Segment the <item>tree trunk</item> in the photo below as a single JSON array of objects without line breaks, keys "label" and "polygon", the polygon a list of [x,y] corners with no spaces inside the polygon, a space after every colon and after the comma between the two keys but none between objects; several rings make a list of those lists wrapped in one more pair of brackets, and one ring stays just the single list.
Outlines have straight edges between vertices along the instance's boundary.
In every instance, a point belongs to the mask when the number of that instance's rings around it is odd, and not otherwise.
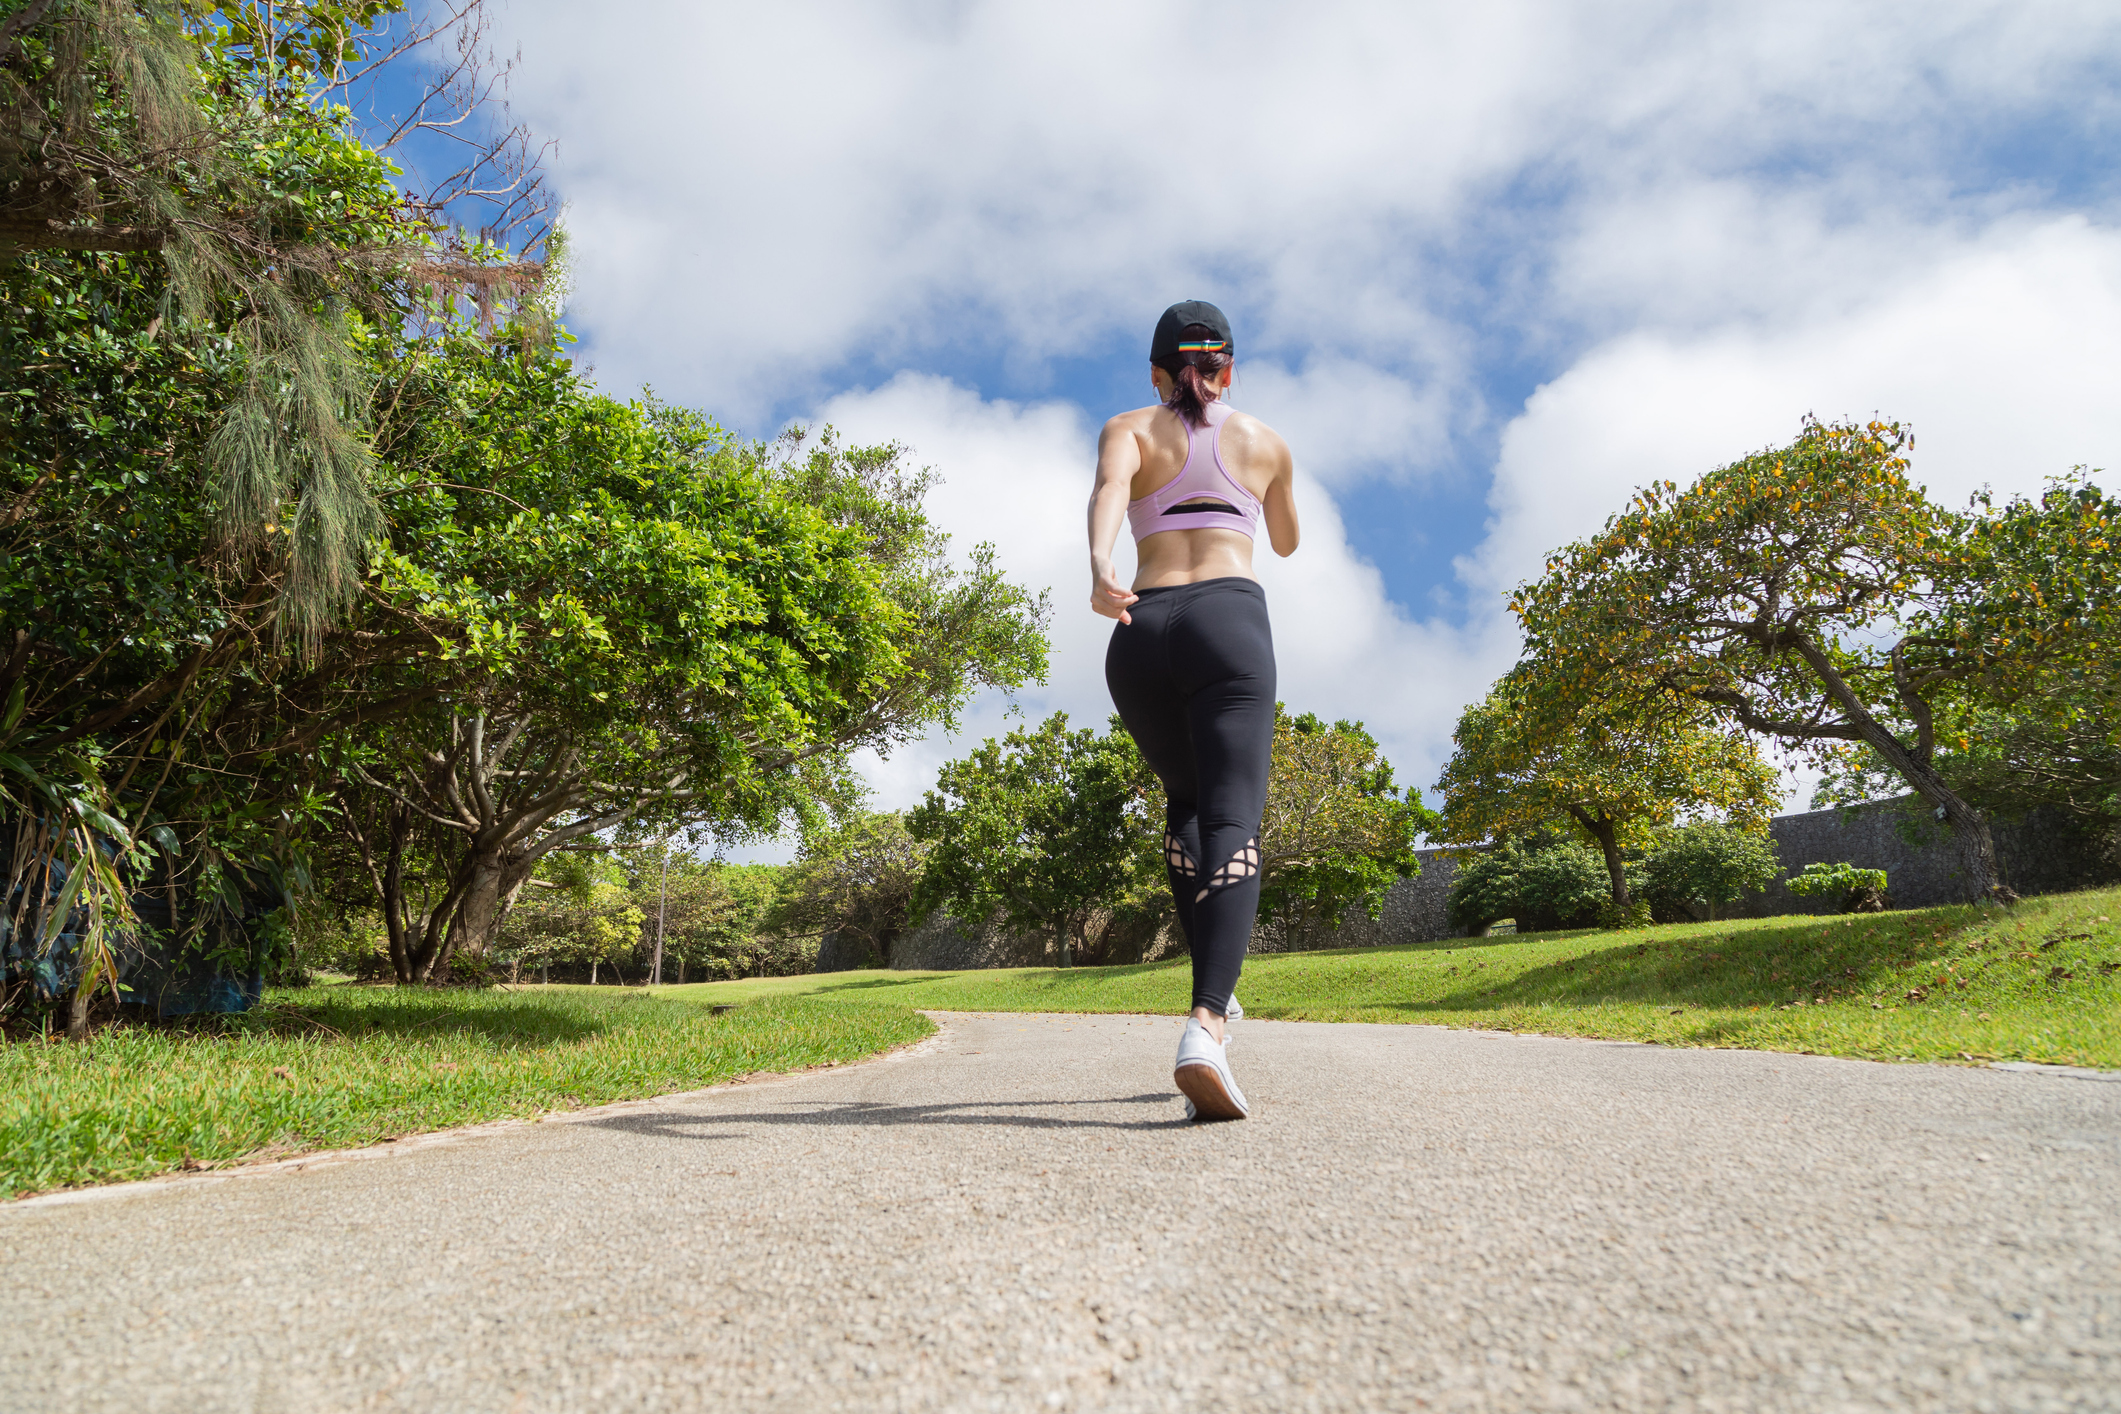
[{"label": "tree trunk", "polygon": [[92,982],[85,971],[82,980],[73,990],[69,1003],[66,1035],[68,1040],[74,1042],[89,1040],[89,1007],[93,992]]},{"label": "tree trunk", "polygon": [[598,977],[598,961],[593,958],[590,982],[592,986],[597,985]]},{"label": "tree trunk", "polygon": [[1970,897],[1976,901],[2015,903],[2018,897],[2001,879],[1988,820],[1980,813],[1961,802],[1957,812],[1945,805],[1947,822],[1952,825],[1962,867],[1969,884]]},{"label": "tree trunk", "polygon": [[1065,969],[1073,966],[1073,929],[1069,920],[1064,919],[1059,922],[1058,935],[1059,967]]},{"label": "tree trunk", "polygon": [[[1930,706],[1901,678],[1901,699],[1921,726],[1921,738],[1912,750],[1869,712],[1818,646],[1800,641],[1797,650],[1842,708],[1850,724],[1921,796],[1940,812],[1953,831],[1965,877],[1969,901],[2015,902],[2018,896],[2001,882],[1996,861],[1987,819],[1950,789],[1931,762]],[[1895,649],[1896,679],[1900,659]]]},{"label": "tree trunk", "polygon": [[661,985],[667,903],[667,878],[669,858],[667,834],[662,843],[663,847],[662,867],[659,884],[659,893],[652,975],[652,985]]},{"label": "tree trunk", "polygon": [[1632,907],[1632,901],[1626,876],[1623,857],[1617,842],[1617,830],[1613,820],[1604,816],[1594,819],[1583,811],[1571,806],[1571,812],[1582,826],[1596,839],[1603,853],[1609,873],[1612,902],[1621,909]]},{"label": "tree trunk", "polygon": [[454,932],[456,945],[472,956],[482,955],[492,946],[506,917],[534,869],[534,862],[517,852],[504,848],[468,855],[458,874],[462,889]]},{"label": "tree trunk", "polygon": [[388,812],[389,835],[386,867],[382,876],[382,908],[386,925],[389,955],[394,974],[400,984],[414,982],[413,965],[404,906],[403,859],[411,822],[411,811],[399,805]]},{"label": "tree trunk", "polygon": [[1929,763],[1921,759],[1867,714],[1856,721],[1864,737],[1913,788],[1919,796],[1940,811],[1953,833],[1969,901],[2016,902],[2018,896],[2001,881],[1988,820],[1984,815],[1956,794]]}]

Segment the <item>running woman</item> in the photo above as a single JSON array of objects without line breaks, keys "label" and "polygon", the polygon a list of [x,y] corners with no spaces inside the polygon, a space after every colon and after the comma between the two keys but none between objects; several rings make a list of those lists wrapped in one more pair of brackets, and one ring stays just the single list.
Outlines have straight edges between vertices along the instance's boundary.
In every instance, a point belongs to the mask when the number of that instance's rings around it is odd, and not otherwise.
[{"label": "running woman", "polygon": [[[1227,1062],[1226,1020],[1240,1014],[1233,993],[1254,926],[1261,884],[1258,834],[1265,801],[1276,697],[1276,672],[1265,594],[1252,572],[1253,542],[1263,513],[1273,551],[1286,558],[1299,545],[1290,451],[1279,434],[1225,402],[1234,363],[1229,321],[1213,304],[1188,300],[1164,311],[1151,341],[1151,376],[1160,404],[1120,414],[1104,425],[1089,518],[1093,610],[1117,621],[1105,660],[1108,685],[1123,721],[1168,792],[1164,854],[1175,906],[1193,958],[1192,1009],[1178,1050],[1174,1078],[1195,1118],[1238,1119],[1250,1109]],[[1123,522],[1136,539],[1138,567],[1131,589],[1119,582],[1111,555]]]}]

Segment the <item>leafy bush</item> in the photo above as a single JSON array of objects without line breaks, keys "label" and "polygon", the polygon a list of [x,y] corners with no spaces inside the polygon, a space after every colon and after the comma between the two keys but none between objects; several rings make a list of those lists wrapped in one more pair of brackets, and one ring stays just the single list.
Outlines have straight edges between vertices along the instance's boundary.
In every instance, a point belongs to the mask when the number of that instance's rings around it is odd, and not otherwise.
[{"label": "leafy bush", "polygon": [[1611,879],[1601,853],[1580,843],[1513,839],[1460,865],[1447,898],[1452,925],[1473,934],[1500,918],[1515,918],[1519,932],[1588,926],[1598,921],[1600,908],[1611,900]]},{"label": "leafy bush", "polygon": [[1670,921],[1711,921],[1746,894],[1766,889],[1778,877],[1781,867],[1772,838],[1764,832],[1715,823],[1698,823],[1660,832],[1645,862],[1645,895],[1655,911]]},{"label": "leafy bush", "polygon": [[318,903],[294,911],[293,925],[292,970],[307,974],[323,972],[361,977],[386,975],[390,970],[386,938],[380,918],[371,910],[349,910],[340,912]]},{"label": "leafy bush", "polygon": [[1791,892],[1802,897],[1843,897],[1843,912],[1875,912],[1884,908],[1888,874],[1883,870],[1860,868],[1844,862],[1832,865],[1821,863],[1808,864],[1800,874],[1785,881]]},{"label": "leafy bush", "polygon": [[1650,903],[1639,900],[1626,906],[1619,905],[1609,899],[1598,910],[1596,921],[1599,929],[1622,930],[1649,927],[1656,921]]},{"label": "leafy bush", "polygon": [[1884,870],[1862,868],[1846,863],[1831,864],[1815,863],[1806,866],[1800,874],[1785,881],[1791,892],[1803,897],[1828,896],[1861,888],[1884,890],[1887,885],[1887,874]]}]

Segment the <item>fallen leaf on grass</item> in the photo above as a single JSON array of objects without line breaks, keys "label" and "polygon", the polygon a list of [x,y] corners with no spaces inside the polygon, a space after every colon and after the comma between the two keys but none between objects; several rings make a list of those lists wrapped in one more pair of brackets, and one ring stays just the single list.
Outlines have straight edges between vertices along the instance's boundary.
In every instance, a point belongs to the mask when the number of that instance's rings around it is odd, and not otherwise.
[{"label": "fallen leaf on grass", "polygon": [[444,1071],[453,1072],[459,1069],[458,1063],[450,1062],[435,1062],[432,1068],[438,1071]]},{"label": "fallen leaf on grass", "polygon": [[284,1066],[277,1066],[272,1068],[271,1074],[280,1079],[293,1081],[294,1077],[290,1069]]},{"label": "fallen leaf on grass", "polygon": [[2060,982],[2073,980],[2074,974],[2070,969],[2064,966],[2056,966],[2050,970],[2046,977],[2048,982]]}]

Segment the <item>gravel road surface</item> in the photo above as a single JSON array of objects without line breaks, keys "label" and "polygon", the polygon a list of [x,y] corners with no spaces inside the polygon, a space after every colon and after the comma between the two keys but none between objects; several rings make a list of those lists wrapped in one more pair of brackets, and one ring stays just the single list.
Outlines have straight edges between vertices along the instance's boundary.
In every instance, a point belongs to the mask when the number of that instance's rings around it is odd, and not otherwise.
[{"label": "gravel road surface", "polygon": [[1048,1410],[2121,1410],[2121,1085],[2042,1075],[1383,1026],[1244,1022],[1232,1058],[1256,1118],[1214,1127],[1183,1123],[1168,1068],[1179,1030],[1171,1018],[945,1016],[940,1037],[886,1060],[261,1173],[187,1179],[0,1207],[0,1405],[11,1411]]}]

